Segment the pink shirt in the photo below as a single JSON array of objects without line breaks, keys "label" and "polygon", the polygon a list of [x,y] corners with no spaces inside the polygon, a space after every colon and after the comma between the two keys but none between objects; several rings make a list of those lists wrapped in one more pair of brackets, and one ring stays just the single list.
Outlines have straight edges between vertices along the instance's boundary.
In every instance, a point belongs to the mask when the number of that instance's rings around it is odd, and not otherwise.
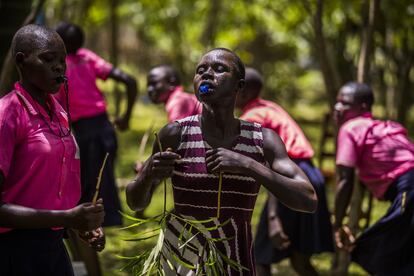
[{"label": "pink shirt", "polygon": [[[70,135],[62,138],[56,135],[61,127],[65,132],[68,128],[68,120],[65,111],[53,97],[49,96],[49,104],[53,114],[53,121],[51,121],[45,110],[16,82],[15,90],[0,99],[0,170],[5,177],[2,193],[2,200],[7,203],[12,203],[37,209],[58,210],[65,210],[75,207],[80,198],[80,165],[79,154],[74,137]],[[0,228],[0,234],[11,229]]]},{"label": "pink shirt", "polygon": [[[87,118],[102,114],[106,112],[106,105],[104,96],[98,88],[96,84],[96,79],[98,78],[103,80],[107,79],[113,67],[112,65],[88,49],[80,48],[76,54],[69,54],[66,59],[67,67],[66,75],[68,78],[69,102],[69,108],[72,120],[76,121],[83,118]],[[66,97],[62,88],[56,96],[66,109]]]},{"label": "pink shirt", "polygon": [[190,116],[200,114],[202,110],[202,106],[195,96],[194,94],[190,94],[183,91],[183,87],[178,85],[170,95],[168,99],[165,104],[165,108],[167,112],[168,116],[168,121],[171,122]]},{"label": "pink shirt", "polygon": [[243,109],[243,113],[240,119],[261,124],[262,126],[273,130],[280,136],[286,147],[287,152],[290,158],[309,159],[313,157],[314,153],[311,145],[301,129],[285,110],[275,103],[258,98],[248,103]]},{"label": "pink shirt", "polygon": [[371,113],[367,112],[361,116],[350,120],[343,124],[339,131],[337,143],[337,147],[336,164],[356,168],[358,171],[359,177],[376,198],[382,199],[390,184],[398,177],[414,167],[414,144],[408,139],[406,129],[396,122],[374,120]]}]

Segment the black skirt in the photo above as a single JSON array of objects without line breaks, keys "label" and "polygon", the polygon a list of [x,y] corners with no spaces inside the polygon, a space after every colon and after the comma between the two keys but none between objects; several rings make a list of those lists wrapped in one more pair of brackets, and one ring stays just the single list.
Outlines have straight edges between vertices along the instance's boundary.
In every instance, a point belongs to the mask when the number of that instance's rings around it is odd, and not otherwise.
[{"label": "black skirt", "polygon": [[114,170],[114,165],[117,148],[117,141],[114,129],[106,114],[102,114],[94,117],[79,120],[73,124],[76,139],[80,149],[81,169],[81,180],[82,190],[80,203],[87,202],[91,202],[94,196],[97,179],[101,167],[106,153],[108,152],[109,156],[105,167],[103,171],[99,197],[103,199],[105,214],[103,226],[107,226],[122,225],[122,218],[120,214],[121,206],[115,179]]},{"label": "black skirt", "polygon": [[323,252],[334,252],[332,229],[330,221],[330,214],[327,207],[324,179],[320,171],[312,165],[310,160],[305,159],[301,160],[294,160],[308,177],[316,192],[318,199],[318,207],[315,213],[310,214],[292,210],[278,202],[277,212],[285,232],[289,238],[291,244],[287,249],[281,250],[275,248],[269,238],[268,231],[267,202],[265,205],[261,214],[260,220],[255,240],[255,255],[257,264],[268,265],[278,262],[291,256],[293,250],[305,255],[310,255]]},{"label": "black skirt", "polygon": [[64,230],[55,231],[50,229],[14,229],[12,231],[0,234],[0,276],[52,276],[56,275],[63,276],[74,276],[71,262],[62,239]]},{"label": "black skirt", "polygon": [[352,252],[352,260],[360,265],[367,271],[372,274],[379,275],[414,275],[414,196],[414,170],[411,170],[398,178],[390,187],[385,194],[385,199],[391,201],[391,205],[386,214],[357,238],[356,246]]}]

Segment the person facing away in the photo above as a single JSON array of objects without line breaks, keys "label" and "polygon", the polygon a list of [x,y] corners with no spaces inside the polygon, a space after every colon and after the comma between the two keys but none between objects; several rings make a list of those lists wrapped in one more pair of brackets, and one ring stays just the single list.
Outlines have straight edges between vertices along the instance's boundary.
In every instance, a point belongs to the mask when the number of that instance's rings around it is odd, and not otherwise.
[{"label": "person facing away", "polygon": [[[66,58],[69,95],[69,107],[76,139],[80,148],[82,189],[81,202],[86,202],[91,200],[95,192],[96,181],[106,153],[109,153],[108,160],[104,168],[100,193],[105,203],[105,217],[104,226],[122,225],[122,218],[119,212],[121,207],[114,175],[114,165],[117,149],[117,140],[113,125],[108,119],[106,102],[104,96],[97,86],[96,79],[105,80],[109,78],[126,85],[127,97],[127,109],[122,117],[115,120],[114,125],[121,130],[127,130],[137,92],[137,84],[134,78],[106,61],[90,50],[82,47],[84,40],[83,30],[79,26],[64,22],[57,26],[56,31],[64,41],[68,54]],[[66,96],[62,90],[56,95],[61,102],[66,102]]]},{"label": "person facing away", "polygon": [[[216,246],[224,255],[246,268],[241,271],[224,266],[228,275],[256,275],[251,232],[251,217],[261,183],[283,203],[297,211],[312,212],[316,209],[317,201],[315,193],[307,178],[294,162],[290,160],[278,135],[271,130],[262,127],[258,124],[236,119],[233,114],[236,95],[244,87],[244,65],[238,56],[230,50],[223,48],[216,48],[203,55],[196,68],[194,79],[194,88],[197,98],[203,105],[202,115],[195,115],[168,124],[160,130],[159,136],[163,149],[172,149],[161,152],[155,142],[153,148],[153,154],[145,161],[143,169],[134,181],[128,185],[126,190],[127,202],[131,209],[136,210],[144,208],[149,204],[154,187],[164,178],[172,177],[174,200],[174,212],[182,216],[198,219],[213,218],[214,225],[219,225],[230,220],[217,231],[208,232],[214,238],[225,238]],[[197,248],[196,253],[192,250],[180,251],[177,236],[183,226],[180,221],[171,219],[165,234],[167,244],[173,247],[173,252],[180,252],[180,259],[195,265],[200,263],[199,255],[203,249],[205,240],[201,235],[191,241],[192,248]],[[194,272],[176,262],[169,256],[170,262],[174,264],[173,270],[165,266],[166,274],[187,275]]]},{"label": "person facing away", "polygon": [[294,269],[299,275],[316,275],[317,273],[311,264],[310,259],[311,255],[322,252],[333,251],[332,231],[329,212],[327,208],[324,179],[319,170],[313,166],[311,159],[314,154],[312,147],[300,127],[283,108],[273,102],[262,99],[260,95],[263,87],[263,78],[257,70],[252,68],[246,68],[245,88],[238,93],[235,106],[243,110],[240,119],[258,123],[263,127],[271,129],[279,135],[284,143],[289,157],[302,169],[315,189],[318,199],[318,207],[315,213],[310,214],[294,211],[279,203],[270,192],[262,212],[255,241],[255,249],[258,275],[271,275],[271,264],[276,263],[288,257]]},{"label": "person facing away", "polygon": [[73,275],[72,267],[62,239],[64,235],[64,228],[73,228],[82,233],[85,240],[96,250],[103,250],[105,239],[100,227],[104,216],[104,209],[101,198],[96,204],[86,203],[76,206],[81,194],[79,153],[69,125],[68,115],[64,109],[52,96],[59,88],[66,69],[65,59],[66,53],[63,42],[56,32],[43,26],[27,25],[18,30],[13,39],[11,49],[19,74],[19,80],[12,91],[0,99],[0,271],[0,275]]},{"label": "person facing away", "polygon": [[173,122],[183,118],[201,113],[201,105],[193,94],[184,92],[179,76],[175,69],[168,65],[159,65],[150,70],[147,76],[147,93],[152,102],[156,104],[163,103],[168,116],[168,122]]},{"label": "person facing away", "polygon": [[[334,227],[336,244],[338,248],[350,251],[352,260],[360,265],[368,272],[375,275],[412,275],[414,268],[414,254],[412,250],[414,243],[414,218],[413,214],[414,202],[414,144],[408,139],[406,129],[396,122],[373,119],[371,108],[374,102],[374,95],[369,85],[362,83],[351,82],[346,84],[339,90],[335,107],[335,119],[339,128],[337,143],[336,163],[338,176],[335,205],[335,222]],[[390,201],[391,205],[384,216],[366,230],[353,242],[353,237],[342,222],[351,199],[355,174],[377,199]]]}]

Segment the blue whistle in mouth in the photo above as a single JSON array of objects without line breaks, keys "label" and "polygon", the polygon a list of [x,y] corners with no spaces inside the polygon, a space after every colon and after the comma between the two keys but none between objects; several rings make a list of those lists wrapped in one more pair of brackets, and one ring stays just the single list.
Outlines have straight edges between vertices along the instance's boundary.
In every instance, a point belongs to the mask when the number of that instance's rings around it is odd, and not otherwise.
[{"label": "blue whistle in mouth", "polygon": [[208,84],[204,84],[200,86],[199,89],[200,94],[204,94],[208,93],[209,89],[209,85]]}]

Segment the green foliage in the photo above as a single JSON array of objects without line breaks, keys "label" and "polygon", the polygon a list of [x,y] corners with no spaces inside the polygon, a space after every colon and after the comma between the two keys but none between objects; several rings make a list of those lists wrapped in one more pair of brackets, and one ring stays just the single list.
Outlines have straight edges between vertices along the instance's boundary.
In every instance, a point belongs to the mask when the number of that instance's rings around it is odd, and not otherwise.
[{"label": "green foliage", "polygon": [[[171,212],[165,213],[148,219],[135,218],[128,215],[123,215],[134,223],[122,229],[143,228],[131,237],[124,239],[139,244],[139,242],[158,237],[153,248],[144,251],[132,257],[119,257],[129,262],[120,270],[134,273],[132,275],[165,275],[164,265],[168,265],[174,272],[177,268],[173,263],[195,271],[195,275],[225,275],[227,266],[240,271],[246,269],[242,266],[222,253],[217,247],[217,244],[232,238],[212,238],[208,233],[219,229],[231,221],[229,220],[217,225],[209,226],[207,225],[213,222],[214,218],[202,220],[189,219]],[[185,250],[192,250],[197,252],[201,259],[195,264],[186,262],[179,256],[177,256],[175,252],[165,240],[166,238],[167,226],[170,220],[177,220],[182,226],[178,239],[178,249],[184,256]],[[193,240],[202,237],[205,242],[202,248],[198,248],[193,244]],[[154,226],[145,227],[149,223]]]}]

